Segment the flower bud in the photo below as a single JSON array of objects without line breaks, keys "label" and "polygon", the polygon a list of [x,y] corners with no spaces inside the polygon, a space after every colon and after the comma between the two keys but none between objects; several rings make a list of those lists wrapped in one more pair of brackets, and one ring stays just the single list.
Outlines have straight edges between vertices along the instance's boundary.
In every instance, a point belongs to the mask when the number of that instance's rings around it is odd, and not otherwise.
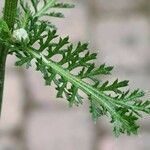
[{"label": "flower bud", "polygon": [[17,42],[23,42],[21,41],[26,42],[28,43],[29,39],[27,31],[23,28],[18,29],[14,30],[13,35],[14,40]]}]

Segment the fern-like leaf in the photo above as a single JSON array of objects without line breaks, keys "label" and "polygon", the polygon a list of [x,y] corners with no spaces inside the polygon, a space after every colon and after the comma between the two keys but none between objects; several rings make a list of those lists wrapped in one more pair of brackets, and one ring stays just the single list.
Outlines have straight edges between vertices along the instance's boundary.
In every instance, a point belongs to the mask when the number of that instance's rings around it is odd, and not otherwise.
[{"label": "fern-like leaf", "polygon": [[[54,0],[43,0],[43,6],[40,8],[38,8],[39,2],[38,0],[31,0],[32,7],[34,8],[34,11],[31,10],[28,3],[24,4],[21,0],[21,6],[24,12],[22,16],[28,16],[22,21],[20,18],[16,19],[21,21],[16,21],[16,27],[21,28],[22,23],[25,30],[18,30],[21,31],[26,31],[28,35],[29,40],[22,40],[25,38],[23,36],[19,43],[12,38],[7,43],[10,54],[15,54],[18,60],[15,64],[20,66],[25,64],[27,68],[31,66],[34,62],[36,66],[36,70],[41,72],[45,81],[46,85],[51,85],[52,81],[56,85],[57,97],[65,97],[68,101],[70,106],[76,105],[77,106],[83,103],[83,98],[80,94],[80,90],[84,92],[87,96],[89,100],[90,106],[90,111],[92,115],[93,120],[96,121],[100,116],[105,115],[109,117],[110,121],[113,125],[114,132],[117,137],[121,133],[136,134],[139,127],[137,124],[137,120],[141,117],[141,113],[144,112],[150,115],[150,101],[142,101],[141,99],[144,95],[144,91],[136,90],[132,92],[128,90],[126,91],[122,88],[125,88],[129,85],[127,80],[122,81],[116,80],[112,83],[107,82],[103,82],[98,78],[102,75],[110,75],[113,68],[114,67],[103,64],[97,67],[94,62],[96,58],[96,54],[89,52],[87,43],[82,44],[80,41],[77,45],[70,44],[69,37],[65,37],[63,38],[58,36],[56,30],[55,30],[49,26],[48,22],[38,19],[48,13],[51,8],[68,8],[73,7],[67,4],[58,3]],[[51,16],[59,16],[58,13],[52,13]],[[39,45],[38,47],[35,45]]]}]

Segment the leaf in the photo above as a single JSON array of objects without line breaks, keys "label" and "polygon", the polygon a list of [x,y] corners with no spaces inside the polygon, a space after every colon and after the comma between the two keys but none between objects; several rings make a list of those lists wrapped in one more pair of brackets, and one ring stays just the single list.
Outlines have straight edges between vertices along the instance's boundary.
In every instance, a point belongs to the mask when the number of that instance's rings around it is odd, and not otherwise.
[{"label": "leaf", "polygon": [[2,31],[2,30],[6,32],[10,32],[9,29],[9,28],[6,22],[2,19],[0,19],[0,31]]},{"label": "leaf", "polygon": [[53,5],[53,8],[74,8],[76,6],[73,4],[63,3],[57,2]]},{"label": "leaf", "polygon": [[[45,81],[46,85],[51,85],[51,82],[55,84],[57,92],[57,97],[65,97],[69,103],[69,106],[78,106],[83,104],[83,99],[81,95],[80,91],[84,92],[87,96],[89,100],[90,110],[93,120],[96,121],[100,116],[106,115],[109,119],[112,124],[114,133],[117,137],[118,136],[123,133],[129,134],[137,134],[139,127],[137,123],[138,119],[140,119],[143,113],[150,114],[150,101],[142,101],[142,97],[144,96],[144,92],[140,90],[130,91],[125,89],[128,88],[128,80],[119,81],[118,79],[111,83],[109,81],[101,82],[101,75],[110,75],[113,68],[112,66],[108,66],[104,64],[100,65],[97,67],[94,62],[97,54],[91,53],[88,49],[88,44],[79,42],[75,46],[69,41],[69,37],[62,37],[58,36],[56,30],[49,28],[48,22],[40,20],[38,19],[45,15],[50,8],[65,8],[69,7],[67,4],[56,3],[52,0],[44,0],[44,6],[37,10],[38,1],[32,0],[33,7],[36,7],[33,13],[28,6],[21,3],[25,13],[27,12],[31,12],[28,21],[26,25],[26,29],[29,37],[29,43],[26,44],[21,42],[19,43],[15,43],[11,41],[7,45],[9,49],[9,54],[15,54],[19,60],[18,59],[17,65],[29,64],[29,62],[35,63],[36,67],[36,70],[41,72]],[[38,43],[38,47],[34,46]]]},{"label": "leaf", "polygon": [[[49,12],[52,8],[55,9],[70,8],[74,8],[74,5],[73,4],[63,3],[58,2],[55,0],[41,0],[43,1],[35,0],[30,0],[32,5],[32,7],[30,7],[28,3],[24,3],[24,2],[25,1],[21,0],[20,1],[21,6],[24,11],[25,12],[31,15],[29,16],[35,18],[40,18],[44,16],[56,17],[60,18],[64,18],[64,14],[60,12],[54,12],[56,11]],[[38,21],[40,21],[39,19]]]},{"label": "leaf", "polygon": [[9,39],[11,37],[11,33],[7,24],[3,19],[0,19],[0,37],[3,41]]},{"label": "leaf", "polygon": [[127,87],[129,82],[128,80],[121,81],[119,82],[117,78],[111,85],[107,85],[110,83],[107,81],[99,87],[99,90],[102,91],[112,91],[116,93],[120,93],[121,95],[122,91],[121,92],[120,88]]},{"label": "leaf", "polygon": [[64,15],[60,12],[52,12],[48,13],[45,13],[44,16],[56,17],[60,18],[64,18]]}]

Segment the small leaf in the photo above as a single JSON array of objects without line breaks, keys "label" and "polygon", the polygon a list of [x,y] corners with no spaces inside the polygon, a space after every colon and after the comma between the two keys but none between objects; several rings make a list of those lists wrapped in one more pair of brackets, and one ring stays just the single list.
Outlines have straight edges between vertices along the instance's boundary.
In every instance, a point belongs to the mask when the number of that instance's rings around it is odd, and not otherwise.
[{"label": "small leaf", "polygon": [[2,40],[6,40],[10,38],[11,37],[11,33],[7,24],[3,19],[0,19],[0,37]]}]

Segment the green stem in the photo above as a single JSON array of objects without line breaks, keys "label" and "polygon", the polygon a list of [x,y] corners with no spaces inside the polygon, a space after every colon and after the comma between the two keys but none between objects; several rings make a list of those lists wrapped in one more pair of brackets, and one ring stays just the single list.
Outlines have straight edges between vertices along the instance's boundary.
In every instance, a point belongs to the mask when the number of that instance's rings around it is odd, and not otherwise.
[{"label": "green stem", "polygon": [[[5,0],[4,12],[4,16],[3,17],[8,26],[11,31],[13,31],[13,30],[15,19],[17,7],[17,4],[18,0]],[[9,49],[6,49],[5,45],[4,45],[0,43],[0,117],[1,115],[2,106],[3,96],[4,83],[5,75],[5,66],[8,50]]]},{"label": "green stem", "polygon": [[10,30],[13,30],[13,28],[15,20],[16,15],[17,7],[18,0],[5,0],[4,15],[4,19],[6,22]]}]

